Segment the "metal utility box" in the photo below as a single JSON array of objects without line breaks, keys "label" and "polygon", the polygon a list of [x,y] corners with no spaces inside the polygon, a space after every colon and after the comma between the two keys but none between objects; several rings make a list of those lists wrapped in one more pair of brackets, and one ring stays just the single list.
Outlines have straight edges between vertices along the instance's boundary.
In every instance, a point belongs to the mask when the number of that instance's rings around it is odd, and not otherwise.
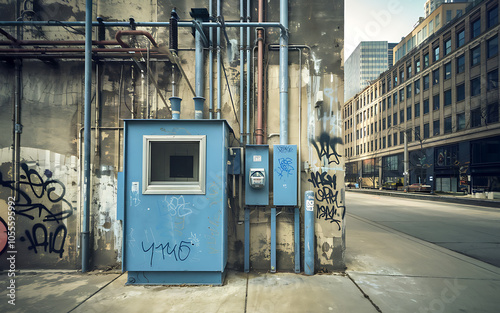
[{"label": "metal utility box", "polygon": [[119,175],[120,194],[124,199],[119,199],[118,216],[123,216],[124,237],[123,256],[123,270],[128,272],[128,284],[223,284],[227,259],[227,219],[228,203],[227,185],[230,126],[223,120],[125,120],[123,175]]},{"label": "metal utility box", "polygon": [[245,166],[245,205],[256,205],[265,206],[269,204],[269,181],[271,176],[269,172],[269,145],[246,145]]},{"label": "metal utility box", "polygon": [[297,145],[273,145],[273,168],[274,172],[273,185],[273,204],[277,206],[297,206],[297,180],[298,176],[297,155]]}]

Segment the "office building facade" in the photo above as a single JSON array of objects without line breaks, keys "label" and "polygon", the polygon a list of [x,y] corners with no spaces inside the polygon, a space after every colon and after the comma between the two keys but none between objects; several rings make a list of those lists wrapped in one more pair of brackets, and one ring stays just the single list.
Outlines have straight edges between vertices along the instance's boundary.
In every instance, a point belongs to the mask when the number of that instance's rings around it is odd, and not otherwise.
[{"label": "office building facade", "polygon": [[380,74],[392,66],[393,62],[393,49],[396,44],[385,41],[365,41],[360,43],[351,55],[345,62],[344,68],[345,74],[345,86],[344,99],[350,99],[371,83],[371,81],[376,80]]},{"label": "office building facade", "polygon": [[[399,185],[417,183],[432,185],[434,190],[453,192],[500,191],[500,148],[498,48],[498,0],[488,1],[477,1],[468,5],[463,14],[431,35],[419,45],[400,58],[391,69],[381,74],[378,80],[345,103],[343,114],[346,163],[346,181],[360,183],[361,187],[376,188],[395,183]],[[405,158],[405,145],[409,153]]]}]

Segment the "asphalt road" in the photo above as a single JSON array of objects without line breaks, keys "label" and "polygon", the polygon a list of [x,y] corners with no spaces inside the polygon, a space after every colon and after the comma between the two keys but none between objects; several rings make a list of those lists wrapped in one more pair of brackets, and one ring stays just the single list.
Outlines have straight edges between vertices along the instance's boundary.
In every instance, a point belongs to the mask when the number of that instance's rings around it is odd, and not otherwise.
[{"label": "asphalt road", "polygon": [[[466,205],[400,198],[350,192],[346,192],[347,215],[352,214],[412,236],[491,264],[500,267],[500,209]],[[350,229],[347,224],[347,237]]]}]

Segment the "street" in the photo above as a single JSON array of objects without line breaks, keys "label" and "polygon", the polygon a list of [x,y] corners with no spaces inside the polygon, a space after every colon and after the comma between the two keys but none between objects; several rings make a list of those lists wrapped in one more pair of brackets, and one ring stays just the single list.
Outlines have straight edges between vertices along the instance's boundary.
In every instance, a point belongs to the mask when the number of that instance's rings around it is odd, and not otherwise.
[{"label": "street", "polygon": [[373,222],[440,246],[463,254],[496,266],[500,268],[500,209],[411,199],[383,196],[353,192],[346,192],[347,214],[360,217]]}]

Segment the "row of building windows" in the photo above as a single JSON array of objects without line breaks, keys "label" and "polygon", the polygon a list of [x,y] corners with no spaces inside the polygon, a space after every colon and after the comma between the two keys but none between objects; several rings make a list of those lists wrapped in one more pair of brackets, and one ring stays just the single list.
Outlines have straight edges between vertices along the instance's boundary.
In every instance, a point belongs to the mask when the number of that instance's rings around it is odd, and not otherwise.
[{"label": "row of building windows", "polygon": [[[405,136],[408,142],[425,140],[433,136],[437,136],[441,135],[441,120],[437,119],[430,123],[424,123],[422,131],[420,126],[415,126],[414,128],[403,131],[394,128],[390,130],[381,138],[376,138],[370,141],[356,145],[356,155],[376,151],[376,150],[389,148],[393,146],[404,144]],[[465,112],[457,113],[455,121],[455,127],[453,127],[452,115],[443,118],[443,133],[448,134],[454,131],[461,131],[470,128],[474,128],[490,124],[499,122],[499,107],[498,103],[494,103],[487,106],[486,109],[478,108],[470,110],[469,121],[467,125]],[[357,130],[356,135],[357,139],[363,139],[363,131],[368,137],[370,133],[376,134],[377,126],[377,122],[371,124],[371,127],[365,127],[361,130]],[[345,143],[352,142],[352,133],[345,135]],[[350,152],[347,148],[345,152],[348,157],[353,156],[352,147]],[[385,130],[385,118],[380,127],[379,131]],[[387,127],[390,128],[390,122],[388,122]],[[431,132],[431,124],[432,126],[432,135]]]}]

